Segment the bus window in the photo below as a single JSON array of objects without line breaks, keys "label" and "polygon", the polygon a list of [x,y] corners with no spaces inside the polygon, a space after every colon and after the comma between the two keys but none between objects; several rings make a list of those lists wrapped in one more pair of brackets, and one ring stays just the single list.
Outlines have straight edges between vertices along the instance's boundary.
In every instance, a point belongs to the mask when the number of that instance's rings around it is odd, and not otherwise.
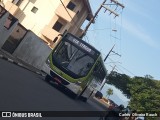
[{"label": "bus window", "polygon": [[17,20],[14,16],[10,14],[8,18],[5,22],[4,27],[8,29],[10,29],[12,26]]},{"label": "bus window", "polygon": [[94,70],[93,75],[97,82],[97,83],[101,84],[104,79],[104,78],[106,74],[104,69],[101,63],[102,62],[98,62],[95,67]]},{"label": "bus window", "polygon": [[94,58],[93,58],[89,55],[84,50],[80,48],[78,48],[73,44],[69,43],[71,42],[66,41],[62,41],[58,48],[53,53],[53,63],[57,64],[60,67],[64,70],[69,71],[68,74],[71,74],[72,77],[73,73],[75,75],[78,77],[81,77],[86,76],[93,65],[95,61]]}]

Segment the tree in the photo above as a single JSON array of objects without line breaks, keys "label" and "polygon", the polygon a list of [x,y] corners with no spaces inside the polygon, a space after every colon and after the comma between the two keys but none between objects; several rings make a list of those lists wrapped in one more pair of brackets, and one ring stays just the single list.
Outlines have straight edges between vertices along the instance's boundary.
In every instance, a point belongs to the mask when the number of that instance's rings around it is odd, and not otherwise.
[{"label": "tree", "polygon": [[[130,108],[141,112],[146,112],[150,113],[153,111],[160,111],[160,81],[156,80],[155,81],[151,75],[147,75],[143,77],[140,77],[136,76],[132,78],[124,74],[121,74],[116,72],[112,72],[107,78],[108,79],[107,83],[113,85],[121,91],[125,95],[130,99],[129,104]],[[149,117],[145,117],[145,120],[154,120],[157,118]]]},{"label": "tree", "polygon": [[113,95],[113,89],[109,88],[106,92],[107,94],[106,98],[108,95],[108,99],[110,95]]},{"label": "tree", "polygon": [[106,79],[108,79],[107,83],[113,85],[118,89],[121,91],[122,91],[123,94],[128,98],[130,98],[130,92],[128,88],[127,89],[127,85],[131,82],[131,78],[128,76],[124,74],[116,73],[118,72],[113,71],[110,75],[109,73],[109,77],[108,75]]},{"label": "tree", "polygon": [[[149,76],[145,77],[147,76],[143,77],[135,77],[133,78],[131,83],[128,86],[130,90],[130,93],[131,95],[129,104],[132,109],[136,109],[138,111],[146,112],[150,113],[154,111],[155,113],[155,111],[159,111],[160,109],[160,81],[157,81],[150,78],[153,78]],[[147,117],[149,118],[144,118],[147,120],[153,120],[157,118]]]}]

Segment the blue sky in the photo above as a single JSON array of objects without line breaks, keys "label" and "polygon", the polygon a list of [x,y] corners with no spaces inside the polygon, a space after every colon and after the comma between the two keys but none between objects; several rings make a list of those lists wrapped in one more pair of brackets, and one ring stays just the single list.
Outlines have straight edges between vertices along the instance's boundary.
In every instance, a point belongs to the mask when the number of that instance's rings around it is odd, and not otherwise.
[{"label": "blue sky", "polygon": [[[123,10],[119,7],[117,8],[117,12],[121,16],[114,18],[114,16],[107,11],[104,13],[105,9],[103,8],[96,19],[94,24],[89,28],[89,30],[84,38],[87,41],[95,47],[102,52],[104,58],[106,55],[115,43],[115,47],[113,50],[122,56],[120,57],[116,55],[112,54],[109,57],[106,61],[106,66],[109,72],[116,63],[116,71],[120,73],[124,73],[132,77],[135,76],[143,76],[148,74],[154,77],[155,79],[160,80],[160,43],[159,39],[160,33],[159,26],[160,28],[160,17],[158,9],[160,2],[159,0],[148,1],[144,0],[118,0],[126,6]],[[104,0],[89,0],[92,8],[94,14],[100,5]],[[113,9],[116,6],[109,6]],[[109,0],[105,3],[109,4]],[[112,30],[118,30],[116,32]],[[83,27],[86,25],[84,23]]]}]

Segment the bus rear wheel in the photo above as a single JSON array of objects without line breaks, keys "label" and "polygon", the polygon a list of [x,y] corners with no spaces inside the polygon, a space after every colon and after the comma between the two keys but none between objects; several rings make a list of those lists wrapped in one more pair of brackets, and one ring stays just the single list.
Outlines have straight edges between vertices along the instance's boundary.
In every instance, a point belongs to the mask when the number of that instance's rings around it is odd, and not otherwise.
[{"label": "bus rear wheel", "polygon": [[82,96],[82,100],[83,102],[87,102],[88,99],[87,98]]},{"label": "bus rear wheel", "polygon": [[87,98],[82,96],[83,92],[84,93],[88,86],[86,86],[83,90],[83,91],[78,94],[76,94],[75,99],[80,99],[84,102],[87,102],[88,99]]}]

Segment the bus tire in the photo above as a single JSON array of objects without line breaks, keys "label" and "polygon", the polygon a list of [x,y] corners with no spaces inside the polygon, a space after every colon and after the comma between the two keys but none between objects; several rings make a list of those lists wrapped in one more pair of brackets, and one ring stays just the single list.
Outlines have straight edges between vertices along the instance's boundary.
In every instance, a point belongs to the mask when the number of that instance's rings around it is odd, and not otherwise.
[{"label": "bus tire", "polygon": [[87,102],[88,99],[86,97],[82,97],[82,101],[85,102]]},{"label": "bus tire", "polygon": [[51,78],[48,74],[45,76],[45,81],[48,82],[52,79]]},{"label": "bus tire", "polygon": [[79,93],[81,94],[76,94],[75,100],[76,99],[82,98],[83,103],[84,102],[87,102],[87,98],[82,96],[83,92],[84,93],[88,86],[86,86],[83,90],[83,91]]}]

